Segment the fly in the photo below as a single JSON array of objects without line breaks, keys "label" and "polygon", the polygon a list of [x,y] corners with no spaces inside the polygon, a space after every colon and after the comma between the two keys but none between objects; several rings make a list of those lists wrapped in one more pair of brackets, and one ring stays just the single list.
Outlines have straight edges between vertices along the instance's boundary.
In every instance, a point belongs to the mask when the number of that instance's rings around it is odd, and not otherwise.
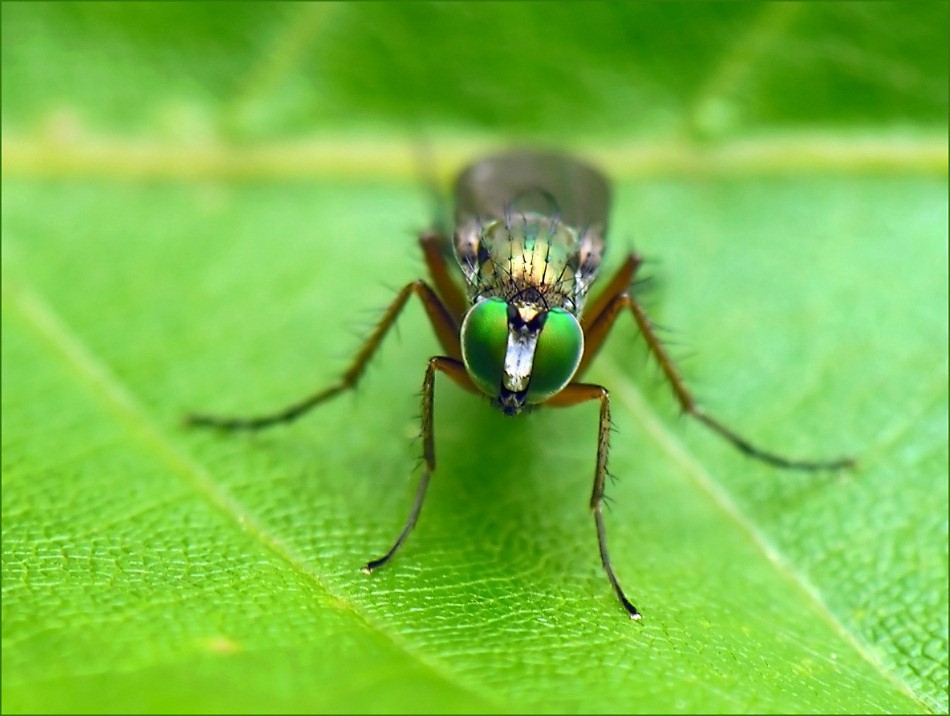
[{"label": "fly", "polygon": [[[419,240],[432,283],[417,279],[402,287],[343,375],[332,385],[275,413],[251,418],[189,415],[187,423],[227,430],[257,430],[290,422],[358,384],[365,368],[412,295],[419,297],[444,353],[428,360],[423,382],[421,426],[424,466],[409,516],[389,551],[363,566],[367,574],[383,566],[394,556],[416,524],[435,465],[433,405],[436,377],[440,372],[466,391],[486,396],[509,417],[538,406],[562,408],[595,401],[599,404],[599,429],[590,507],[594,517],[602,564],[615,594],[631,619],[642,616],[625,594],[611,564],[602,512],[608,460],[611,418],[609,392],[605,387],[580,380],[620,315],[629,311],[681,408],[744,453],[776,467],[802,470],[839,469],[853,464],[852,459],[794,460],[760,449],[700,408],[659,338],[645,310],[632,293],[632,284],[643,259],[631,252],[600,294],[587,301],[604,253],[611,189],[601,173],[574,158],[554,153],[516,152],[493,156],[467,167],[457,179],[454,238],[451,242],[438,232],[423,233]],[[464,279],[464,293],[453,279],[447,255],[451,247]]]}]

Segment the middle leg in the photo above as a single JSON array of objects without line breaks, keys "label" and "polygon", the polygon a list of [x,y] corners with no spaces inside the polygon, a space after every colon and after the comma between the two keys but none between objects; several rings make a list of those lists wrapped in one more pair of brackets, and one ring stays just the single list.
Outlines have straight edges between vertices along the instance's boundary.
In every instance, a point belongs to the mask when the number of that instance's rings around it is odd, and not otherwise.
[{"label": "middle leg", "polygon": [[333,384],[297,402],[270,414],[250,417],[236,417],[196,414],[185,416],[186,424],[232,431],[241,430],[254,431],[293,421],[344,391],[355,388],[364,373],[367,365],[413,294],[419,297],[437,337],[446,353],[454,359],[461,359],[461,349],[458,338],[458,323],[433,289],[425,281],[417,280],[404,286],[386,310],[377,325],[342,376]]},{"label": "middle leg", "polygon": [[601,309],[585,323],[585,352],[578,370],[578,376],[587,367],[600,348],[622,310],[629,309],[651,353],[658,363],[682,410],[711,429],[745,454],[777,467],[804,470],[837,469],[853,466],[853,459],[841,458],[826,460],[805,460],[791,459],[759,448],[727,426],[704,411],[698,404],[659,338],[643,307],[629,291],[629,285],[640,262],[639,256],[631,255],[608,286],[607,291],[597,299],[595,307]]}]

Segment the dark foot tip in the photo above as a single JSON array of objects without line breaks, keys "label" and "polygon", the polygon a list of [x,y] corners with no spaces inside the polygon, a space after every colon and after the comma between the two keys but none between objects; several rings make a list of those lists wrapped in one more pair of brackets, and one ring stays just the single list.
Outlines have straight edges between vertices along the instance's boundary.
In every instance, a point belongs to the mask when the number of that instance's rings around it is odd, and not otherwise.
[{"label": "dark foot tip", "polygon": [[621,595],[620,600],[623,607],[626,611],[631,619],[638,621],[642,619],[642,615],[632,603],[623,595]]},{"label": "dark foot tip", "polygon": [[367,575],[373,573],[377,569],[385,564],[388,560],[388,556],[376,559],[368,562],[362,567],[361,571]]}]

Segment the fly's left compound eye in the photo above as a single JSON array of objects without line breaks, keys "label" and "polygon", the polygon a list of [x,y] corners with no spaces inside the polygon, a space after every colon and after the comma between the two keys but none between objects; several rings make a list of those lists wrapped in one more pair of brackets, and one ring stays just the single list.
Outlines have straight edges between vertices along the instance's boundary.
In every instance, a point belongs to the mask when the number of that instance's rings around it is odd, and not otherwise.
[{"label": "fly's left compound eye", "polygon": [[568,384],[578,368],[584,349],[584,338],[582,329],[574,315],[562,308],[554,308],[548,312],[544,325],[538,338],[527,395],[527,402],[535,404],[540,403],[556,394]]},{"label": "fly's left compound eye", "polygon": [[495,297],[479,302],[469,310],[464,319],[461,331],[461,341],[464,364],[470,376],[478,387],[488,396],[497,397],[500,392],[508,338],[508,303],[503,299]]}]

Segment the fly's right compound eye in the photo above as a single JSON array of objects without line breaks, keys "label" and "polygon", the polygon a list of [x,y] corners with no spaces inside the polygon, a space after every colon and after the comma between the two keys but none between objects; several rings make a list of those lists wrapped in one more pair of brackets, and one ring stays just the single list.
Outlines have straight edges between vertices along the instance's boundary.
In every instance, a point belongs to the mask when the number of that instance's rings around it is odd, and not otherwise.
[{"label": "fly's right compound eye", "polygon": [[461,328],[461,343],[463,359],[467,371],[474,382],[489,397],[497,397],[500,391],[508,342],[508,303],[503,299],[495,297],[481,301],[471,308],[466,315]]}]

